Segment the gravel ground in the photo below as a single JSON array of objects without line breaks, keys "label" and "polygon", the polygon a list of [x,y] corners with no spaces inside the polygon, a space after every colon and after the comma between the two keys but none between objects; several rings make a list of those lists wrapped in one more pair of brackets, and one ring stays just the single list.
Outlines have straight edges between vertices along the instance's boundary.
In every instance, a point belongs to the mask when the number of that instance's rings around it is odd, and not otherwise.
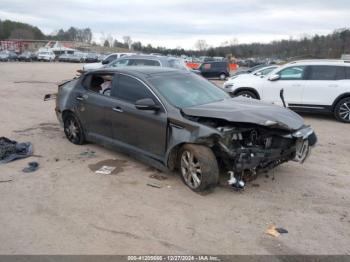
[{"label": "gravel ground", "polygon": [[[0,181],[13,180],[0,183],[0,254],[204,254],[350,254],[350,163],[350,125],[337,122],[330,117],[311,115],[304,115],[306,123],[313,126],[319,138],[319,143],[306,163],[302,165],[292,162],[282,165],[266,176],[262,176],[248,185],[244,192],[235,192],[224,186],[219,186],[213,193],[205,195],[196,194],[185,187],[178,176],[159,172],[126,156],[94,144],[76,146],[66,140],[54,114],[54,101],[43,102],[43,95],[57,91],[56,83],[74,76],[80,64],[50,63],[0,63],[0,135],[19,141],[30,141],[34,144],[35,156],[0,166]],[[115,175],[97,175],[92,171],[105,163],[118,165]],[[287,229],[289,233],[276,237],[267,236],[264,232],[270,224]],[[39,161],[40,170],[28,174],[21,171],[29,161]],[[156,184],[162,188],[151,187],[146,184]]]}]

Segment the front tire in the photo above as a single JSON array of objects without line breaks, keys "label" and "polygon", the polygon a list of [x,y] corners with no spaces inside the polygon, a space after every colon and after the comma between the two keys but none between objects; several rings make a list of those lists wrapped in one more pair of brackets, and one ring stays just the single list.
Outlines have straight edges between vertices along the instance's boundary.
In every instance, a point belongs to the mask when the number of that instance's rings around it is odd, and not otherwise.
[{"label": "front tire", "polygon": [[81,145],[84,144],[85,140],[85,136],[83,131],[82,126],[79,120],[73,113],[69,113],[64,119],[64,131],[67,138],[70,142],[77,145]]},{"label": "front tire", "polygon": [[350,123],[350,96],[339,101],[335,107],[334,111],[334,115],[337,120],[346,123]]},{"label": "front tire", "polygon": [[258,98],[255,93],[251,92],[253,91],[243,90],[245,91],[240,91],[235,94],[235,96],[242,96],[247,98],[258,99]]},{"label": "front tire", "polygon": [[196,192],[201,192],[209,189],[214,187],[218,184],[219,176],[219,171],[218,164],[216,158],[214,154],[210,148],[202,145],[187,144],[182,147],[179,156],[179,166],[183,182],[192,190]]}]

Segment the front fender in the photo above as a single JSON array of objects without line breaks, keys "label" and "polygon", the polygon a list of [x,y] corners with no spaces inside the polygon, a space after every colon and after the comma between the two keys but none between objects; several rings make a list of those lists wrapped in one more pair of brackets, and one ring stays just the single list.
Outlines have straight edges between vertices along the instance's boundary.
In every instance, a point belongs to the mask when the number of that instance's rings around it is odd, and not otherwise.
[{"label": "front fender", "polygon": [[210,140],[209,138],[215,136],[223,137],[219,131],[214,128],[197,123],[193,122],[180,122],[172,120],[169,120],[168,127],[168,132],[167,149],[165,157],[167,167],[169,167],[169,161],[172,157],[172,153],[178,149],[184,144],[190,143],[195,144],[203,144],[203,140],[204,141],[208,140],[208,145]]}]

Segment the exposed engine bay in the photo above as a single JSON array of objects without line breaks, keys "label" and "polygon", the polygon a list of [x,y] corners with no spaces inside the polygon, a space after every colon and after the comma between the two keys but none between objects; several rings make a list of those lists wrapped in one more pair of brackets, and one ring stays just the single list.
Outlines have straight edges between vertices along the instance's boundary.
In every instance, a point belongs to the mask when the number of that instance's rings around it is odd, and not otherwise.
[{"label": "exposed engine bay", "polygon": [[[222,166],[229,172],[230,177],[229,184],[239,188],[243,188],[246,181],[256,177],[258,173],[267,171],[285,162],[292,160],[300,162],[304,162],[310,152],[310,146],[316,143],[316,141],[309,141],[310,139],[303,135],[300,130],[297,134],[292,131],[261,126],[253,124],[239,123],[230,123],[223,120],[203,118],[198,118],[194,120],[202,124],[210,126],[216,129],[222,136],[215,136],[210,138],[210,145]],[[306,131],[309,127],[305,127]]]}]

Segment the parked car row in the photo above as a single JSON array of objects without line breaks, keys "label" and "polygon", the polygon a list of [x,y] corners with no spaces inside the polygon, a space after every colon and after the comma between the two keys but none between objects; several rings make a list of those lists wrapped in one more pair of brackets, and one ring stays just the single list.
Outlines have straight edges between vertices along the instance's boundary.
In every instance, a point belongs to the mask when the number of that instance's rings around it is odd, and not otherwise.
[{"label": "parked car row", "polygon": [[[150,55],[111,55],[107,57],[103,61],[99,63],[85,64],[83,67],[83,71],[86,71],[103,68],[119,68],[133,66],[133,67],[137,66],[164,67],[172,68],[189,71],[190,70],[182,59],[171,57],[166,56]],[[117,60],[116,57],[120,57]]]},{"label": "parked car row", "polygon": [[15,52],[9,51],[1,51],[0,54],[0,61],[6,62],[9,61],[16,61],[18,58],[17,54]]},{"label": "parked car row", "polygon": [[27,62],[38,61],[45,61],[49,62],[56,61],[65,62],[94,63],[99,61],[104,58],[104,56],[96,53],[91,53],[75,52],[62,54],[58,56],[52,51],[48,50],[44,50],[46,51],[41,51],[36,53],[28,51],[26,51],[18,55],[14,52],[10,51],[0,51],[0,61],[4,62],[13,61],[23,61]]},{"label": "parked car row", "polygon": [[302,112],[310,112],[329,113],[334,114],[336,119],[343,122],[350,123],[350,61],[342,60],[303,60],[289,63],[283,66],[274,68],[273,66],[269,67],[261,68],[260,71],[267,70],[264,75],[258,74],[259,69],[248,74],[243,74],[234,76],[224,83],[223,87],[225,91],[234,96],[243,96],[261,100],[270,103],[282,105],[284,104],[295,111]]}]

